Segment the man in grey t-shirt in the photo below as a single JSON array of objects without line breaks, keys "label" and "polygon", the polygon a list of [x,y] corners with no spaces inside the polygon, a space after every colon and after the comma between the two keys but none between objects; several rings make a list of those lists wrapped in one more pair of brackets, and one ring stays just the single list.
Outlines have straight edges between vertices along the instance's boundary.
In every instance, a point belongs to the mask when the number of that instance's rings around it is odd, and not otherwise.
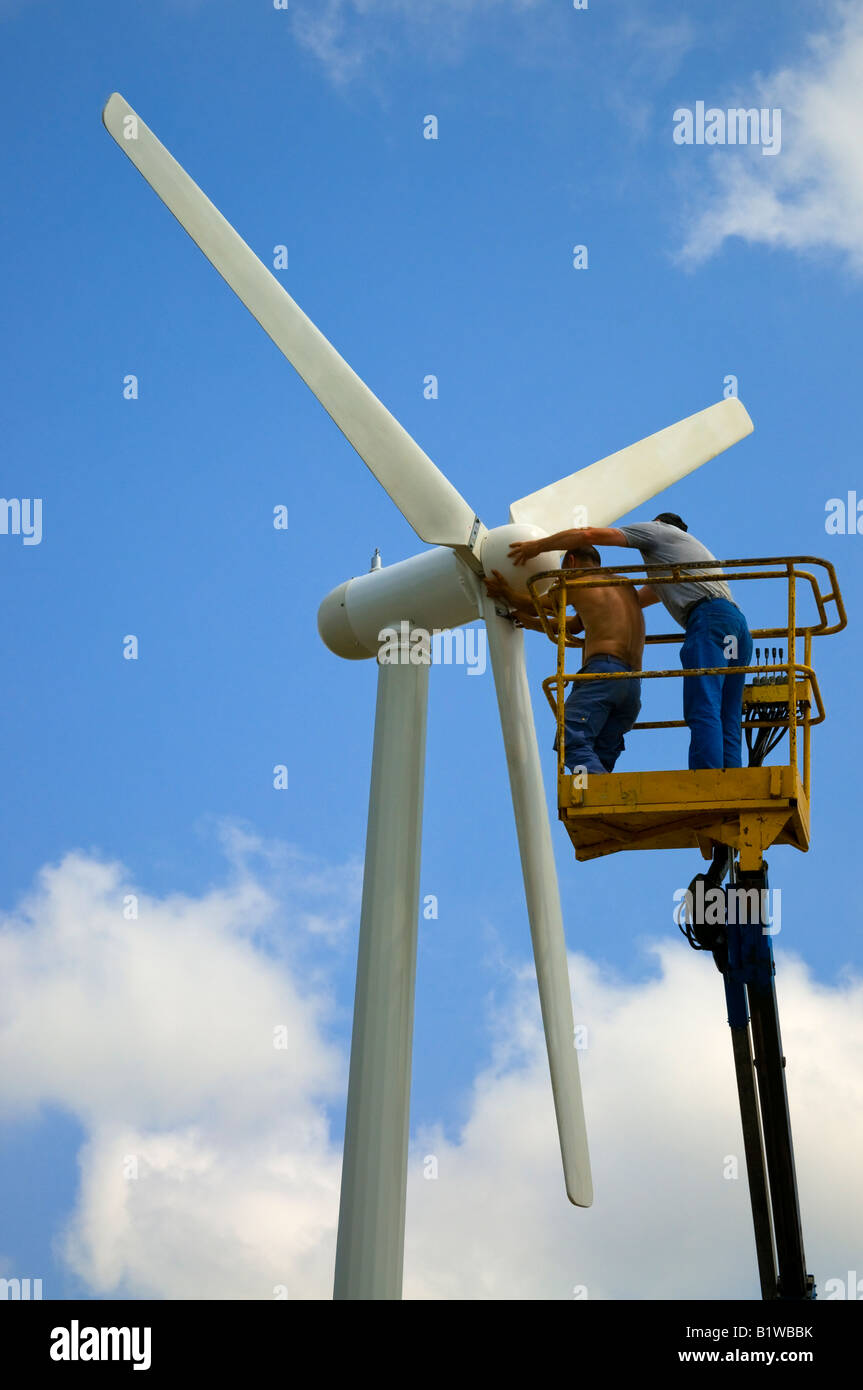
[{"label": "man in grey t-shirt", "polygon": [[[712,552],[688,532],[687,526],[677,514],[663,513],[650,522],[617,528],[574,528],[537,541],[517,542],[510,547],[510,557],[517,565],[545,551],[578,550],[588,546],[607,545],[639,548],[646,565],[662,564],[669,575],[673,565],[693,577],[677,582],[643,586],[637,593],[642,608],[661,601],[674,619],[686,630],[680,655],[683,668],[710,668],[750,664],[753,644],[746,620],[719,569],[686,569],[687,562],[716,560]],[[684,677],[684,714],[690,733],[689,768],[728,768],[741,766],[741,721],[744,674]]]},{"label": "man in grey t-shirt", "polygon": [[688,613],[694,604],[705,599],[722,599],[733,604],[730,587],[722,576],[721,568],[685,570],[685,563],[710,561],[716,558],[708,548],[688,532],[680,518],[670,521],[671,513],[664,513],[653,521],[616,528],[624,538],[624,545],[640,549],[645,565],[668,564],[665,574],[672,575],[671,566],[677,566],[692,574],[692,582],[664,583],[651,590],[651,602],[661,601],[678,624],[685,628]]}]

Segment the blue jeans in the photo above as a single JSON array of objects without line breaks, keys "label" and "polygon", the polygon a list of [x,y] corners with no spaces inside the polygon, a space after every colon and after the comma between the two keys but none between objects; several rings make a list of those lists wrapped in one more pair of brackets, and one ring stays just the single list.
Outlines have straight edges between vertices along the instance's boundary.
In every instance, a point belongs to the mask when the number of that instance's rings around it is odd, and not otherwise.
[{"label": "blue jeans", "polygon": [[[684,678],[683,707],[690,734],[689,769],[741,767],[741,729],[742,699],[745,675],[718,675]],[[744,614],[732,603],[723,598],[701,602],[688,617],[681,652],[681,665],[686,668],[750,665],[752,653],[752,640]]]},{"label": "blue jeans", "polygon": [[[566,768],[582,767],[589,773],[610,773],[624,747],[624,735],[631,728],[637,717],[641,706],[640,679],[628,679],[575,682],[564,704],[564,755]],[[589,659],[581,668],[582,672],[632,670],[623,660],[609,655],[598,655]],[[555,751],[559,745],[555,739]]]}]

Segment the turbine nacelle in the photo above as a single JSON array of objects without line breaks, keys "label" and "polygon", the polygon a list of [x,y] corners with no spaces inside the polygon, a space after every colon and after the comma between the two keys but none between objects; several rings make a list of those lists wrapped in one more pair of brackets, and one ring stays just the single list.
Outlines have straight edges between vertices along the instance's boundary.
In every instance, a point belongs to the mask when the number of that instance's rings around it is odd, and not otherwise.
[{"label": "turbine nacelle", "polygon": [[[318,631],[325,644],[334,654],[346,659],[360,660],[378,656],[381,632],[406,620],[414,627],[430,632],[462,626],[480,618],[478,587],[482,582],[450,547],[438,547],[390,566],[382,567],[342,583],[325,597],[318,611]],[[532,524],[505,524],[486,533],[480,557],[485,575],[498,570],[517,593],[526,594],[530,576],[558,566],[561,552],[547,552],[518,567],[507,557],[512,542],[539,538],[548,533]]]}]

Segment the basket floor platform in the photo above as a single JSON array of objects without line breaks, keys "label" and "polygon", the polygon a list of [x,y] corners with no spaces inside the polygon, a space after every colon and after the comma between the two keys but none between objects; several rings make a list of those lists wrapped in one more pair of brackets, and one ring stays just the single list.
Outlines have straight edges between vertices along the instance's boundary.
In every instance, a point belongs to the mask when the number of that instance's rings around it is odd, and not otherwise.
[{"label": "basket floor platform", "polygon": [[805,852],[809,847],[809,805],[798,770],[791,766],[771,766],[720,770],[673,770],[588,775],[585,787],[578,786],[579,777],[563,774],[558,781],[559,818],[565,825],[580,862],[627,850],[667,848],[699,848],[706,859],[711,857],[713,841],[722,843],[740,851],[741,867],[758,867],[763,851],[774,843],[791,845]]}]

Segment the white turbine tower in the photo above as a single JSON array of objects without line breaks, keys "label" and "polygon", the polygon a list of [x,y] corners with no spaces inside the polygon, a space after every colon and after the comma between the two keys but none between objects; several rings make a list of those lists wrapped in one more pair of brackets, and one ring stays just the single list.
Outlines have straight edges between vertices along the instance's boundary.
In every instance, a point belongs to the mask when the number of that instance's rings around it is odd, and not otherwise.
[{"label": "white turbine tower", "polygon": [[[122,97],[114,93],[102,111],[110,134],[308,385],[420,538],[436,548],[389,567],[375,569],[336,588],[321,604],[318,629],[329,648],[345,658],[376,658],[383,628],[446,630],[482,617],[486,624],[510,781],[567,1196],[578,1207],[592,1204],[592,1186],[577,1059],[565,943],[548,814],[523,653],[523,634],[497,612],[480,579],[493,569],[512,572],[506,555],[512,541],[565,529],[578,507],[594,526],[608,525],[750,433],[753,424],[739,400],[729,398],[512,504],[509,524],[487,531],[473,509],[335,350]],[[407,661],[378,666],[378,687],[334,1293],[335,1298],[394,1299],[401,1297],[417,930],[428,666]],[[526,574],[549,568],[549,559],[536,559]]]}]

